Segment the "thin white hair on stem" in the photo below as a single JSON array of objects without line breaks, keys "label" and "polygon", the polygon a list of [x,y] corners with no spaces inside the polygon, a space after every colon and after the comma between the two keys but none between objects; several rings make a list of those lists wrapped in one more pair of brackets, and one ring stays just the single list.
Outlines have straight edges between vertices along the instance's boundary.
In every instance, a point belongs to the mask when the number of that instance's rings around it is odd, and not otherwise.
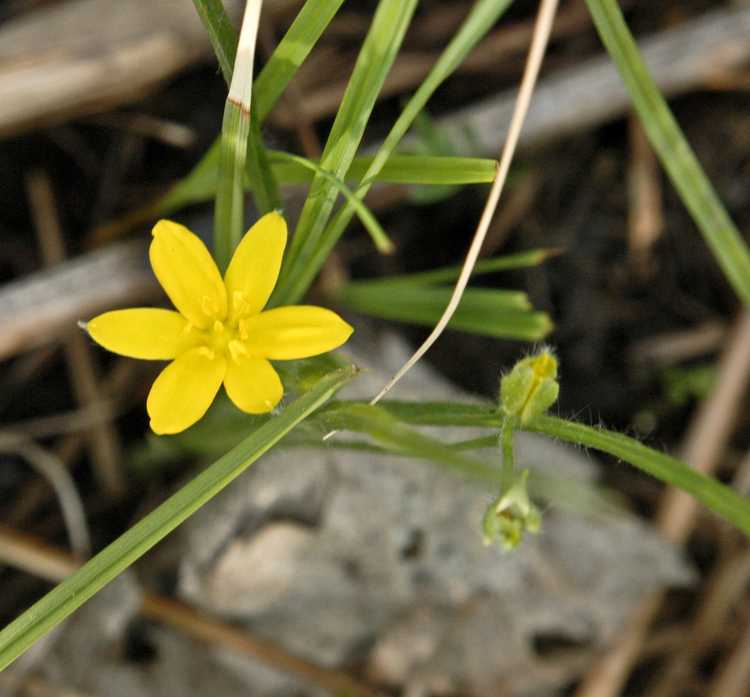
[{"label": "thin white hair on stem", "polygon": [[554,18],[559,0],[541,0],[539,12],[535,21],[534,31],[515,107],[494,180],[471,244],[448,305],[430,335],[411,357],[371,401],[371,405],[378,403],[424,355],[441,335],[458,307],[472,273],[502,192],[528,110],[531,98],[549,39]]},{"label": "thin white hair on stem", "polygon": [[258,31],[262,0],[247,0],[239,38],[235,63],[228,95],[229,100],[239,105],[244,111],[249,112],[251,99],[253,70],[256,42]]}]

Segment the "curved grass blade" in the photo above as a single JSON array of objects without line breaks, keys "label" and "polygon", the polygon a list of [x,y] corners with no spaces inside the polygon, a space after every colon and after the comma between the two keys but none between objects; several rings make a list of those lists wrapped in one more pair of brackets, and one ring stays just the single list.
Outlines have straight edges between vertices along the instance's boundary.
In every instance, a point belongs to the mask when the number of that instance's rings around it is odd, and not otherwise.
[{"label": "curved grass blade", "polygon": [[713,478],[695,470],[679,460],[654,450],[629,437],[600,428],[592,427],[550,416],[539,416],[525,429],[602,451],[621,459],[662,481],[677,487],[690,494],[698,501],[745,533],[750,536],[750,500]]},{"label": "curved grass blade", "polygon": [[[549,258],[560,253],[558,249],[536,249],[509,255],[502,256],[477,262],[473,271],[472,276],[494,273],[500,271],[531,267],[539,265]],[[461,266],[450,266],[417,273],[385,277],[366,281],[367,286],[386,287],[400,285],[416,285],[420,286],[451,282],[457,279],[461,270]]]},{"label": "curved grass blade", "polygon": [[306,158],[288,153],[281,153],[277,152],[276,157],[282,161],[295,164],[324,178],[335,187],[354,208],[362,223],[370,235],[378,251],[384,254],[391,254],[395,248],[392,242],[375,217],[361,200],[357,199],[345,184],[331,173]]},{"label": "curved grass blade", "polygon": [[112,580],[204,504],[219,492],[302,421],[330,399],[334,393],[355,375],[357,369],[349,367],[330,374],[321,380],[308,392],[289,405],[278,415],[262,425],[237,446],[198,475],[180,490],[93,558],[4,629],[0,634],[0,671],[7,666],[27,649],[39,638],[58,624],[106,584]]},{"label": "curved grass blade", "polygon": [[[542,339],[552,330],[553,324],[545,313],[532,311],[527,295],[520,291],[510,291],[482,288],[471,288],[466,291],[454,316],[449,324],[449,328],[486,336],[533,341]],[[432,327],[441,315],[452,292],[450,288],[402,284],[375,283],[346,283],[335,293],[335,300],[351,310],[379,318]]]},{"label": "curved grass blade", "polygon": [[635,42],[625,22],[616,0],[587,0],[587,4],[603,43],[620,71],[648,137],[662,164],[728,280],[744,304],[750,308],[750,251],[717,195],[645,65]]}]

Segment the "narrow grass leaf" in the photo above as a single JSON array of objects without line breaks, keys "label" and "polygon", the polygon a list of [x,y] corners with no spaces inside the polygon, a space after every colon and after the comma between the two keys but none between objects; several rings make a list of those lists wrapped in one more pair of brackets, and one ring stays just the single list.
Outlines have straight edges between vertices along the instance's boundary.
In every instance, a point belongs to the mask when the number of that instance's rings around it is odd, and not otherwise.
[{"label": "narrow grass leaf", "polygon": [[526,429],[607,453],[625,461],[665,483],[675,486],[690,494],[698,501],[745,533],[750,536],[750,501],[731,488],[713,478],[691,468],[680,460],[654,450],[629,437],[600,428],[592,427],[550,416],[539,416]]},{"label": "narrow grass leaf", "polygon": [[217,264],[222,272],[226,269],[234,251],[242,236],[244,225],[244,188],[243,184],[247,149],[247,142],[250,126],[250,115],[242,106],[228,99],[225,106],[221,140],[219,172],[216,194],[214,221],[214,254]]},{"label": "narrow grass leaf", "polygon": [[[398,184],[429,185],[458,185],[491,183],[495,173],[496,164],[494,160],[478,158],[446,157],[411,155],[393,155],[375,177],[375,182]],[[148,215],[168,214],[185,206],[206,201],[215,196],[218,173],[219,147],[212,146],[199,163],[188,176],[176,183]],[[287,152],[267,150],[268,159],[274,178],[279,185],[307,184],[313,180],[314,173],[310,168],[289,160]],[[346,176],[348,182],[360,182],[373,161],[373,156],[361,156],[355,158]],[[245,184],[248,189],[248,179],[246,174]],[[309,161],[319,166],[319,161]]]},{"label": "narrow grass leaf", "polygon": [[202,22],[207,31],[210,42],[225,81],[229,86],[236,57],[237,41],[237,35],[233,25],[225,10],[222,0],[193,0],[193,3]]},{"label": "narrow grass leaf", "polygon": [[62,621],[100,589],[112,580],[204,504],[212,498],[302,421],[329,400],[335,392],[355,375],[356,369],[351,367],[330,374],[309,391],[257,429],[236,447],[211,465],[180,490],[83,566],[0,632],[0,670],[2,670],[31,646],[35,641]]},{"label": "narrow grass leaf", "polygon": [[[380,170],[373,180],[366,181],[365,186],[375,182],[420,185],[454,185],[491,183],[495,174],[496,162],[490,159],[476,158],[411,155],[393,155]],[[269,151],[269,157],[274,168],[274,172],[280,183],[287,184],[306,183],[312,179],[310,172],[283,159],[284,154],[277,151]],[[346,182],[361,182],[372,165],[374,156],[358,156],[353,161],[346,175]]]},{"label": "narrow grass leaf", "polygon": [[283,93],[289,83],[343,3],[343,0],[307,0],[284,36],[259,74],[254,85],[255,108],[260,124],[264,121]]},{"label": "narrow grass leaf", "polygon": [[345,184],[331,173],[306,158],[288,153],[276,153],[276,157],[285,162],[290,163],[314,173],[328,181],[345,199],[351,203],[364,226],[370,235],[378,251],[384,254],[391,254],[395,248],[392,242],[375,217],[361,200],[357,199]]},{"label": "narrow grass leaf", "polygon": [[[553,326],[551,321],[545,313],[531,311],[531,305],[524,292],[477,288],[473,288],[466,291],[456,312],[449,325],[450,328],[486,336],[533,341],[542,339],[550,332]],[[379,318],[432,327],[440,317],[450,297],[451,288],[413,286],[402,284],[389,286],[378,283],[348,283],[338,290],[335,297],[336,301],[349,309]]]},{"label": "narrow grass leaf", "polygon": [[[537,249],[511,255],[507,255],[481,261],[476,264],[472,274],[474,276],[509,270],[531,267],[539,265],[552,256],[559,254],[559,249]],[[367,281],[367,286],[379,288],[406,285],[421,286],[451,282],[457,279],[461,270],[461,266],[450,266],[418,273],[392,276]]]},{"label": "narrow grass leaf", "polygon": [[695,221],[732,287],[746,306],[750,308],[750,252],[711,184],[644,63],[636,44],[625,22],[616,0],[586,0],[602,41],[619,69],[652,145],[684,203]]}]

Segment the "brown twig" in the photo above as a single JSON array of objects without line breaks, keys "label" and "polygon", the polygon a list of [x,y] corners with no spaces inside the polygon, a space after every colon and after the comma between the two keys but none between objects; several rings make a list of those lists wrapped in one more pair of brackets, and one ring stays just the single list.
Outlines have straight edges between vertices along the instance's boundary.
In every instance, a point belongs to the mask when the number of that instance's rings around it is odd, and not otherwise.
[{"label": "brown twig", "polygon": [[[27,187],[32,216],[45,263],[49,267],[64,262],[66,258],[62,232],[57,213],[51,184],[48,177],[42,172],[35,172],[27,177]],[[110,422],[98,422],[88,431],[89,449],[96,475],[103,490],[112,497],[121,497],[127,489],[120,465],[121,452],[119,437]],[[71,332],[63,343],[71,379],[78,403],[83,407],[96,405],[102,401],[88,340],[72,325]]]},{"label": "brown twig", "polygon": [[750,680],[750,621],[747,621],[741,640],[734,647],[731,653],[719,668],[716,676],[709,686],[708,693],[709,697],[747,697]]},{"label": "brown twig", "polygon": [[746,551],[718,565],[708,582],[694,620],[681,631],[682,640],[681,645],[670,650],[668,663],[661,669],[657,680],[644,697],[679,697],[682,692],[682,686],[689,683],[694,676],[695,668],[703,652],[718,644],[726,632],[727,621],[731,611],[744,597],[748,581],[750,581],[750,552]]},{"label": "brown twig", "polygon": [[[48,499],[50,492],[43,481],[33,481],[20,493],[6,518],[10,524],[19,525],[30,518]],[[112,403],[118,402],[127,391],[129,385],[136,371],[136,363],[128,360],[120,360],[102,382],[102,395]],[[44,433],[49,435],[52,428],[59,425],[58,433],[64,433],[74,425],[77,419],[87,419],[87,410],[77,414],[59,415],[18,425],[22,429],[26,428],[30,432],[37,428],[37,438]],[[77,458],[85,446],[85,440],[80,431],[74,431],[62,439],[54,448],[54,455],[68,466]],[[61,419],[65,419],[65,424],[61,421],[54,423]]]},{"label": "brown twig", "polygon": [[641,124],[637,117],[631,116],[629,126],[630,157],[628,171],[629,215],[628,224],[628,233],[629,261],[636,274],[642,279],[650,278],[655,271],[653,258],[651,252],[653,246],[660,236],[664,228],[664,221],[661,186],[661,175],[659,165]]},{"label": "brown twig", "polygon": [[722,346],[726,338],[728,331],[726,323],[718,321],[710,321],[695,326],[687,330],[657,334],[646,339],[634,342],[628,350],[628,362],[635,364],[651,363],[660,366],[666,366],[692,359],[713,352]]},{"label": "brown twig", "polygon": [[[335,694],[347,694],[356,697],[381,697],[377,691],[336,669],[320,666],[291,654],[277,644],[255,636],[246,630],[237,628],[212,618],[180,602],[156,594],[145,592],[140,610],[142,615],[179,631],[192,638],[231,650],[260,661],[268,666],[311,682]],[[52,582],[59,582],[79,568],[77,562],[68,555],[33,536],[23,534],[0,524],[0,561]]]}]

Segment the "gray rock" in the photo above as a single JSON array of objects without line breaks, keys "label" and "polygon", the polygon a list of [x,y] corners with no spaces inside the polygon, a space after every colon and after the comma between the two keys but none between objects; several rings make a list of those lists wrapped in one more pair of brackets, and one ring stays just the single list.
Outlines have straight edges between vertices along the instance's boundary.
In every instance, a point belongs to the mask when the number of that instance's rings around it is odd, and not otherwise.
[{"label": "gray rock", "polygon": [[[480,519],[495,492],[430,464],[408,459],[322,449],[274,451],[195,516],[185,527],[179,589],[183,598],[209,611],[244,622],[256,632],[274,639],[295,654],[331,667],[366,662],[371,676],[380,682],[438,694],[495,695],[502,685],[513,694],[528,694],[557,685],[570,676],[538,655],[546,641],[569,643],[567,666],[577,667],[590,652],[611,638],[644,593],[664,586],[689,583],[691,575],[680,555],[650,528],[626,516],[590,519],[553,509],[546,511],[542,535],[528,538],[512,555],[482,545]],[[547,439],[523,435],[519,438],[519,458],[563,479],[589,483],[596,479],[596,467],[587,455]],[[376,346],[369,340],[368,355],[380,358],[348,396],[370,396],[406,358],[405,345],[392,337],[383,337]],[[456,390],[420,364],[397,389],[398,398],[456,399]],[[442,437],[458,436],[443,429]],[[484,457],[498,458],[491,450]]]}]

